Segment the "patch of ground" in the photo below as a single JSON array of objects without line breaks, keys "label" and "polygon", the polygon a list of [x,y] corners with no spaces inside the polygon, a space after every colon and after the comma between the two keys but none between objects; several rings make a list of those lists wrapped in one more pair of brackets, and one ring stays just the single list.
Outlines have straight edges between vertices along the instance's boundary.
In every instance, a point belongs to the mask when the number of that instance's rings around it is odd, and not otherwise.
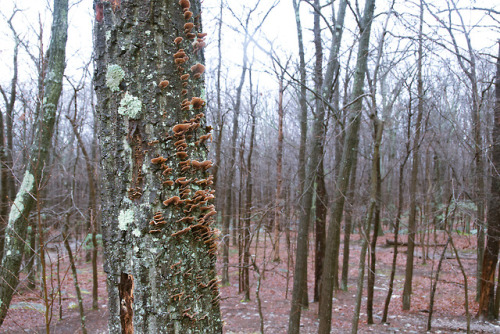
[{"label": "patch of ground", "polygon": [[[392,247],[384,247],[387,239],[393,239],[391,234],[379,238],[377,253],[377,270],[374,306],[375,325],[366,325],[366,307],[364,297],[359,325],[359,333],[426,333],[430,290],[430,278],[434,276],[443,246],[433,247],[432,244],[444,244],[446,235],[438,235],[436,239],[429,238],[430,247],[417,247],[414,275],[412,306],[410,311],[401,311],[401,297],[404,280],[404,269],[406,258],[406,247],[401,247],[398,256],[394,292],[389,310],[389,324],[380,324],[383,305],[387,291],[393,252]],[[268,238],[265,242],[261,232],[256,258],[256,263],[263,274],[260,293],[265,332],[273,334],[287,333],[291,293],[293,282],[293,263],[287,266],[287,251],[283,237],[280,254],[283,261],[279,263],[270,262],[271,245]],[[466,329],[464,279],[452,251],[446,253],[435,299],[432,333],[463,333]],[[237,250],[232,248],[230,254],[230,285],[221,287],[221,310],[225,324],[224,333],[259,333],[260,321],[255,294],[257,275],[251,271],[251,301],[243,301],[243,295],[238,293]],[[0,329],[0,333],[45,333],[45,306],[38,289],[28,290],[24,275],[23,281],[14,297],[6,320]],[[351,247],[348,291],[339,291],[335,293],[333,305],[332,333],[350,333],[354,303],[360,249],[359,236],[354,235]],[[73,283],[67,263],[63,263],[61,267],[62,295],[61,305],[63,318],[59,321],[59,307],[57,297],[52,307],[51,333],[80,333],[80,323]],[[107,317],[105,277],[100,266],[99,281],[99,310],[91,311],[91,298],[92,284],[90,263],[79,263],[78,268],[78,279],[82,289],[86,314],[86,325],[89,333],[107,333]],[[475,300],[475,266],[475,236],[454,236],[454,241],[467,274],[469,310],[474,317],[478,306]],[[318,324],[317,313],[318,303],[311,303],[309,309],[302,311],[301,333],[317,333]],[[472,333],[500,333],[500,323],[485,323],[471,320]],[[313,288],[313,251],[311,247],[308,274],[309,293],[311,297]],[[51,293],[57,293],[56,266],[52,264],[54,276]],[[425,262],[422,254],[428,254]],[[253,245],[252,254],[257,248]]]}]

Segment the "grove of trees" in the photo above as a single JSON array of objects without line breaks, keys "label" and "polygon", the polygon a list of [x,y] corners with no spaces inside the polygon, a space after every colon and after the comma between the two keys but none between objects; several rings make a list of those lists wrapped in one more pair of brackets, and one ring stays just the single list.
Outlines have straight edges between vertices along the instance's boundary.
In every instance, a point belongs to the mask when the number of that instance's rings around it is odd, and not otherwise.
[{"label": "grove of trees", "polygon": [[[64,296],[72,294],[81,333],[91,332],[88,313],[106,312],[109,333],[223,333],[224,320],[237,316],[236,305],[255,306],[259,321],[247,325],[263,333],[319,333],[368,331],[379,323],[389,324],[396,314],[424,318],[427,331],[444,312],[437,306],[455,294],[463,330],[474,333],[485,320],[495,325],[500,311],[500,174],[500,4],[463,0],[333,0],[246,1],[154,0],[55,0],[30,8],[29,1],[13,1],[1,8],[0,85],[0,332],[12,324],[28,330],[16,321],[16,307],[32,293],[42,309],[38,331],[52,332],[63,319]],[[277,309],[286,309],[286,321],[267,321]],[[244,331],[228,321],[225,331]],[[340,312],[339,299],[348,304],[349,312]],[[348,317],[349,326],[338,327],[341,318]],[[313,325],[303,325],[313,311]]]}]

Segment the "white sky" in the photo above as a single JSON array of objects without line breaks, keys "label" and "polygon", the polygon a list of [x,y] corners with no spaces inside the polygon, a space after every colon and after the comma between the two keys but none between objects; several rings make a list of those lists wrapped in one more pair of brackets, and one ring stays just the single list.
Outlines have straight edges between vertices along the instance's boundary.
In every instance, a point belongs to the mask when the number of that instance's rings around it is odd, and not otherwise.
[{"label": "white sky", "polygon": [[[91,0],[70,0],[69,25],[66,75],[79,79],[81,67],[90,60],[92,49],[92,31],[93,13]],[[15,15],[14,26],[19,31],[23,41],[29,45],[32,53],[37,54],[39,24],[40,20],[44,29],[44,48],[46,49],[49,42],[50,26],[52,19],[49,11],[53,0],[1,0],[0,14],[9,18],[15,5],[21,11]],[[297,44],[295,18],[291,0],[280,0],[261,29],[260,36],[273,41],[281,59],[285,59],[285,54],[293,54],[292,61],[297,62]],[[238,26],[229,10],[224,9],[225,25],[223,32],[223,44],[225,58],[230,61],[231,77],[239,78],[239,66],[242,58],[241,37],[228,26]],[[4,87],[9,85],[11,75],[12,57],[12,35],[4,19],[0,17],[0,84]],[[219,0],[204,0],[204,28],[209,34],[207,38],[208,45],[206,51],[207,64],[216,64],[216,17],[218,13]],[[479,49],[494,45],[499,37],[500,28],[496,27],[473,33],[473,43],[475,48]],[[311,28],[312,24],[311,6],[302,1],[301,8],[301,17],[305,37],[306,52],[313,53]],[[20,82],[34,79],[33,63],[28,58],[25,50],[21,50],[19,64],[20,72]],[[477,1],[471,0],[460,0],[461,8],[469,8],[474,5],[491,7],[500,11],[500,0]],[[223,0],[229,2],[237,14],[246,12],[245,6],[253,5],[257,0],[233,1]],[[269,58],[261,52],[256,51],[255,56],[260,64],[253,66],[257,70],[269,70],[270,62]],[[484,16],[482,12],[474,11],[463,11],[467,23],[474,25]],[[352,16],[349,10],[345,26],[354,33],[355,27]],[[376,12],[380,13],[389,2],[388,0],[377,0]],[[411,1],[398,0],[400,8],[415,8]],[[267,10],[271,4],[272,0],[261,0],[260,12]],[[343,43],[345,47],[352,44],[352,36],[345,32]],[[261,15],[257,11],[251,26],[256,26]],[[445,0],[433,0],[431,4],[444,5]],[[376,22],[374,30],[384,21],[382,15]],[[480,23],[495,25],[493,21],[483,19]],[[434,24],[434,19],[426,13],[427,22]],[[329,8],[325,8],[325,17],[330,18]],[[261,45],[267,45],[266,41],[261,38]],[[323,37],[329,38],[329,34],[325,31]],[[364,2],[361,0],[361,11]]]}]

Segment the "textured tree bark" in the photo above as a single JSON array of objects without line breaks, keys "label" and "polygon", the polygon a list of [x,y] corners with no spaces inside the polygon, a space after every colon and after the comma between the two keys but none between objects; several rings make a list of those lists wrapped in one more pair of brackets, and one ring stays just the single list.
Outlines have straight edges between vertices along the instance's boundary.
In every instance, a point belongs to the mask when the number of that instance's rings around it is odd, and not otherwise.
[{"label": "textured tree bark", "polygon": [[[321,156],[316,174],[316,193],[315,202],[316,212],[314,250],[315,248],[314,275],[314,284],[313,299],[315,302],[319,301],[319,294],[321,277],[323,269],[323,263],[325,250],[326,234],[327,195],[324,177],[324,165],[323,161],[324,149],[324,138],[322,138],[321,145],[318,152]],[[320,93],[323,83],[323,53],[321,33],[320,18],[321,9],[319,0],[314,0],[314,23],[313,27],[315,51],[314,78],[315,84],[315,91]],[[318,97],[315,101],[315,109],[320,110],[322,101]],[[338,85],[335,85],[334,90],[338,92]],[[323,120],[315,119],[316,122],[323,122]]]},{"label": "textured tree bark", "polygon": [[[353,95],[354,102],[350,109],[347,132],[346,133],[342,158],[337,179],[337,188],[333,197],[335,201],[332,212],[333,212],[328,231],[327,240],[333,240],[335,237],[335,233],[339,233],[345,198],[348,188],[350,175],[354,154],[357,154],[357,147],[361,117],[364,82],[367,65],[371,27],[375,4],[375,0],[367,0],[365,4],[364,12],[360,22],[360,36],[355,74],[353,88]],[[319,316],[320,320],[318,333],[323,334],[330,333],[331,327],[331,317],[332,307],[334,262],[338,262],[338,253],[333,248],[333,243],[327,243],[322,284],[321,298],[319,308]]]},{"label": "textured tree bark", "polygon": [[250,233],[252,212],[253,181],[252,166],[252,159],[255,139],[256,121],[256,117],[255,113],[256,103],[254,103],[254,99],[252,83],[252,72],[250,67],[249,73],[250,91],[250,110],[251,124],[249,148],[247,159],[246,190],[246,198],[244,212],[244,224],[242,233],[243,235],[243,266],[242,264],[243,272],[244,300],[250,301],[250,284],[249,280],[250,256],[251,237]]},{"label": "textured tree bark", "polygon": [[423,40],[423,0],[420,0],[420,7],[419,33],[418,38],[419,43],[418,48],[417,71],[417,82],[418,96],[417,117],[415,127],[415,134],[413,148],[413,157],[410,184],[410,203],[408,223],[408,240],[407,255],[403,293],[402,300],[402,306],[403,310],[409,310],[411,305],[412,281],[413,277],[414,257],[415,240],[416,232],[416,213],[417,205],[416,201],[417,183],[419,164],[419,153],[421,130],[421,126],[423,115],[423,101],[424,95],[422,74]]},{"label": "textured tree bark", "polygon": [[111,1],[93,0],[96,13],[94,54],[96,63],[95,81],[98,103],[100,146],[101,150],[102,228],[108,291],[109,333],[222,333],[222,324],[220,316],[218,282],[215,269],[217,242],[217,233],[211,227],[216,212],[211,202],[215,199],[210,187],[213,180],[207,170],[212,165],[206,158],[210,127],[205,127],[204,114],[205,102],[203,54],[204,38],[200,18],[201,8],[200,1],[170,1],[164,0],[134,1]]},{"label": "textured tree bark", "polygon": [[1,160],[0,175],[1,182],[0,201],[0,258],[3,254],[5,228],[8,220],[9,198],[14,200],[15,192],[15,185],[13,172],[12,149],[12,117],[17,96],[18,66],[18,62],[19,46],[21,42],[19,37],[11,22],[18,11],[16,9],[7,22],[14,37],[13,62],[12,60],[13,73],[11,81],[9,97],[0,85],[0,92],[4,99],[6,107],[7,143],[7,148],[4,135],[4,124],[3,113],[0,113],[0,156]]},{"label": "textured tree bark", "polygon": [[306,71],[304,47],[303,42],[303,35],[300,17],[299,4],[297,0],[293,0],[294,11],[296,20],[299,54],[300,90],[299,102],[300,106],[300,134],[299,157],[298,179],[299,185],[299,223],[297,239],[296,261],[295,265],[292,295],[291,308],[289,320],[288,334],[298,334],[300,329],[301,306],[304,294],[307,300],[307,266],[300,267],[298,263],[303,266],[307,261],[308,219],[304,220],[303,217],[306,217],[310,211],[310,203],[308,208],[304,195],[306,178],[306,154],[307,132],[307,115],[308,115],[306,95],[306,82],[307,76]]},{"label": "textured tree bark", "polygon": [[274,222],[274,232],[273,255],[274,253],[273,261],[280,262],[280,252],[279,254],[280,242],[279,238],[280,236],[280,223],[282,204],[281,206],[282,188],[282,171],[283,149],[283,120],[284,116],[283,103],[283,96],[284,88],[283,84],[284,78],[284,73],[283,70],[279,77],[278,114],[279,118],[278,127],[278,141],[277,164],[276,169],[277,177],[276,194],[275,198],[276,204],[275,203]]},{"label": "textured tree bark", "polygon": [[39,185],[43,182],[42,177],[43,173],[47,173],[45,164],[48,158],[56,115],[57,107],[62,87],[62,81],[65,64],[65,51],[67,36],[67,22],[68,0],[54,0],[54,10],[48,61],[47,74],[44,83],[45,90],[42,108],[35,121],[36,127],[33,144],[30,149],[30,161],[25,172],[22,183],[11,208],[5,233],[4,251],[0,268],[0,326],[4,320],[18,280],[19,271],[24,251],[27,228],[29,224],[28,218],[38,193]]},{"label": "textured tree bark", "polygon": [[[318,92],[320,101],[316,105],[317,108],[311,136],[313,145],[309,159],[309,171],[307,176],[304,180],[302,191],[301,209],[297,241],[297,245],[294,282],[293,287],[291,309],[289,323],[289,333],[298,333],[299,329],[301,312],[301,302],[304,296],[307,292],[307,265],[308,249],[307,249],[309,226],[311,217],[311,210],[313,198],[314,184],[316,180],[318,171],[322,165],[321,161],[323,158],[323,144],[326,130],[324,125],[326,105],[331,99],[332,94],[331,89],[338,71],[339,66],[338,61],[338,54],[342,35],[343,23],[345,13],[346,1],[341,1],[339,5],[338,19],[335,23],[335,30],[331,44],[329,58],[324,80]],[[294,5],[299,35],[299,54],[302,47],[302,38],[299,15],[299,9],[297,4],[294,0]],[[317,56],[321,56],[320,49],[317,44],[316,49]],[[300,81],[305,88],[305,72],[304,74],[304,81]],[[319,7],[319,2],[314,5]],[[301,158],[305,160],[305,155]]]},{"label": "textured tree bark", "polygon": [[[336,22],[334,22],[334,36],[330,50],[327,69],[326,71],[321,93],[323,101],[331,101],[333,93],[330,88],[337,80],[340,66],[338,61],[338,57],[342,38],[344,22],[347,4],[347,1],[343,0],[339,2]],[[332,280],[334,289],[338,289],[339,254],[340,246],[340,242],[341,220],[337,220],[333,226],[330,220],[329,230],[331,227],[332,231],[327,231],[326,240],[325,257],[323,267],[327,266],[326,262],[328,256],[328,252],[333,252],[333,257],[329,259],[332,263],[332,272],[328,279]],[[335,202],[338,200],[339,193],[331,195]],[[343,198],[347,191],[347,187],[341,195]],[[323,268],[322,280],[325,276],[324,275],[325,272]],[[337,175],[337,179],[340,169],[340,168],[336,171]],[[323,103],[321,108],[325,108],[325,104]],[[357,143],[355,146],[356,147],[355,151],[357,152]],[[324,295],[320,294],[322,298]]]},{"label": "textured tree bark", "polygon": [[350,240],[351,232],[353,227],[352,220],[353,212],[353,208],[355,204],[356,194],[356,188],[357,158],[357,153],[353,159],[352,168],[349,185],[349,190],[347,194],[347,205],[345,208],[345,216],[344,223],[345,221],[344,232],[343,257],[341,280],[341,288],[344,292],[348,290],[349,267],[350,247]]},{"label": "textured tree bark", "polygon": [[493,165],[491,179],[491,193],[488,207],[487,218],[488,226],[486,247],[485,249],[483,263],[481,291],[479,303],[479,308],[477,316],[482,319],[493,319],[495,315],[494,305],[495,287],[495,273],[500,247],[500,176],[498,171],[500,170],[500,42],[499,45],[499,56],[497,59],[497,69],[495,83],[495,96],[496,98],[494,110],[494,119],[492,149],[492,163]]},{"label": "textured tree bark", "polygon": [[[248,58],[247,53],[248,42],[246,38],[243,43],[243,62],[239,85],[238,85],[236,93],[236,101],[234,106],[233,123],[229,161],[228,165],[229,167],[229,173],[227,181],[227,187],[228,185],[226,200],[224,207],[226,213],[223,217],[223,230],[229,232],[230,221],[233,216],[231,213],[235,212],[233,205],[233,184],[235,176],[236,167],[236,149],[239,127],[239,118],[241,103],[241,97],[247,69]],[[229,261],[229,240],[224,240],[223,245],[223,267],[222,280],[223,284],[229,284],[229,279],[228,269]],[[224,234],[224,238],[226,238],[226,234]]]},{"label": "textured tree bark", "polygon": [[375,203],[373,222],[373,233],[369,251],[370,257],[370,267],[368,271],[367,286],[367,324],[373,324],[373,301],[375,282],[376,258],[376,245],[379,231],[380,223],[381,197],[381,183],[380,148],[383,133],[384,123],[375,116],[374,123],[374,143],[372,167],[371,180],[373,190],[372,191],[372,199]]}]

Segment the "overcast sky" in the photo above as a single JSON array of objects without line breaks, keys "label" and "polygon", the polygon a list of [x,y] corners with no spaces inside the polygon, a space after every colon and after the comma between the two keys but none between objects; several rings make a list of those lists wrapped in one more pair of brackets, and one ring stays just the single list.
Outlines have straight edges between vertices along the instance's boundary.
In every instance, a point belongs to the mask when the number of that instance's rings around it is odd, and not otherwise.
[{"label": "overcast sky", "polygon": [[[12,13],[14,6],[20,10],[16,15],[13,24],[25,44],[30,46],[30,52],[37,54],[38,36],[41,24],[44,30],[43,38],[44,48],[48,46],[50,30],[52,0],[1,0],[0,13],[5,17],[0,20],[0,85],[9,86],[12,62],[12,34],[5,21]],[[70,0],[69,25],[66,75],[71,76],[78,76],[83,65],[90,60],[92,49],[92,33],[93,13],[91,0]],[[282,60],[287,53],[293,55],[293,62],[297,57],[297,45],[295,19],[291,0],[280,0],[267,19],[258,35],[261,45],[267,46],[271,40]],[[233,68],[234,77],[238,76],[238,66],[241,62],[241,37],[234,29],[242,30],[227,7],[224,11],[224,24],[223,35],[226,66]],[[480,49],[494,45],[499,36],[499,30],[495,23],[484,16],[484,12],[474,11],[464,11],[465,23],[474,26],[479,22],[485,25],[493,25],[491,29],[475,29],[473,33],[473,43],[475,48]],[[209,34],[207,38],[208,45],[206,50],[208,65],[215,64],[216,48],[216,18],[219,12],[219,0],[204,0],[204,28]],[[311,7],[302,1],[301,10],[306,47],[312,56],[311,32],[312,22]],[[19,63],[21,72],[20,81],[34,79],[33,62],[27,57],[26,50],[21,50]],[[469,8],[474,5],[490,6],[500,11],[500,0],[477,1],[471,0],[460,0],[461,8]],[[233,11],[239,16],[247,12],[257,0],[247,0],[243,1],[230,1]],[[257,50],[255,54],[255,70],[269,70],[270,61],[268,56]],[[347,32],[344,36],[344,46],[351,45],[355,28],[352,15],[349,11],[346,21]],[[262,0],[251,24],[252,28],[258,25],[263,14],[272,4],[272,0]],[[389,0],[378,0],[375,12],[380,13],[386,10]],[[417,7],[410,1],[398,1],[399,10]],[[382,23],[383,19],[380,15],[374,26],[375,32]],[[431,24],[435,24],[434,20],[428,13],[425,18]],[[430,3],[443,5],[445,0],[435,0]],[[329,6],[325,10],[326,19],[330,17]],[[323,37],[330,38],[325,29]]]}]

